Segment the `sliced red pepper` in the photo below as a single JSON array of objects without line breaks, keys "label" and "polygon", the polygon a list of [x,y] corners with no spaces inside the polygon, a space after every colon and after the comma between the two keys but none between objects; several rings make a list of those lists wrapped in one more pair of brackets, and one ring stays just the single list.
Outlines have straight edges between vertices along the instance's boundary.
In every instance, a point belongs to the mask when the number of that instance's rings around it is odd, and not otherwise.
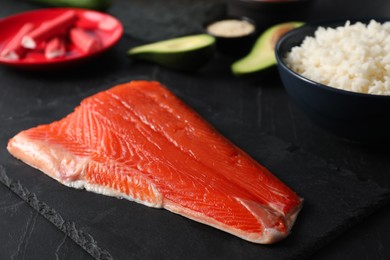
[{"label": "sliced red pepper", "polygon": [[26,50],[25,49],[22,45],[21,42],[23,37],[34,29],[34,25],[31,23],[25,23],[20,29],[4,48],[0,55],[5,58],[11,60],[17,60],[21,58],[24,54]]},{"label": "sliced red pepper", "polygon": [[39,43],[47,40],[60,34],[65,30],[69,29],[73,25],[77,19],[76,11],[69,10],[51,21],[43,22],[40,26],[23,37],[22,44],[25,48],[32,49],[36,49]]}]

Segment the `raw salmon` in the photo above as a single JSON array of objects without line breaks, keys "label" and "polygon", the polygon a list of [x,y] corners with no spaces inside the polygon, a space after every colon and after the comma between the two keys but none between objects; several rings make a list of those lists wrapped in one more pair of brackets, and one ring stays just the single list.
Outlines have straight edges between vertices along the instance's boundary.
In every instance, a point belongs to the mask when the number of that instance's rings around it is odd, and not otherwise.
[{"label": "raw salmon", "polygon": [[266,169],[220,134],[208,123],[158,82],[133,81],[96,94],[83,100],[73,112],[59,121],[22,131],[10,140],[7,148],[11,154],[67,186],[135,201],[151,207],[162,208],[227,232],[249,241],[257,243],[273,243],[287,236],[301,208],[302,199]]}]

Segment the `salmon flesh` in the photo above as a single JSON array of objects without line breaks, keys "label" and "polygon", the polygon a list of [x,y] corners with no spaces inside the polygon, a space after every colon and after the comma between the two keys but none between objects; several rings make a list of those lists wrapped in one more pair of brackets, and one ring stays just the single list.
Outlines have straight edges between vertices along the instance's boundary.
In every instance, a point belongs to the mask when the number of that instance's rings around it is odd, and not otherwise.
[{"label": "salmon flesh", "polygon": [[49,124],[38,126],[21,132],[9,140],[7,149],[13,156],[38,169],[66,186],[130,200],[152,207],[165,209],[232,234],[251,242],[265,244],[273,243],[286,237],[289,233],[301,208],[302,200],[299,196],[266,169],[220,134],[194,111],[158,82],[140,81],[132,81],[101,92],[83,100],[75,110],[64,118]]}]

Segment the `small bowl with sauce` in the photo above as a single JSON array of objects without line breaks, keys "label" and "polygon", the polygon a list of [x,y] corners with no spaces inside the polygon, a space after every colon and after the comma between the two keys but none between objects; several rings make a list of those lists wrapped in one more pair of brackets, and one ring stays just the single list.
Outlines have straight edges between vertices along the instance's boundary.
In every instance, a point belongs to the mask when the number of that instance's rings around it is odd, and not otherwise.
[{"label": "small bowl with sauce", "polygon": [[230,56],[241,56],[248,53],[254,41],[257,32],[255,23],[250,19],[246,17],[240,17],[230,16],[208,22],[204,25],[204,29],[206,33],[215,37],[216,39],[216,45],[217,51]]}]

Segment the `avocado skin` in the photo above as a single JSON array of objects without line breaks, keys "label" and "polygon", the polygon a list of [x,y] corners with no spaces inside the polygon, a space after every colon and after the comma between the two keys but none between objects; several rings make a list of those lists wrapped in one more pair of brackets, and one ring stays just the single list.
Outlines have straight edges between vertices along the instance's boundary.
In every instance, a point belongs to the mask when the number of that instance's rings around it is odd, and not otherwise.
[{"label": "avocado skin", "polygon": [[129,56],[135,59],[143,60],[155,63],[171,69],[188,72],[200,69],[202,67],[211,60],[214,55],[215,51],[215,42],[204,47],[186,51],[178,52],[160,52],[151,50],[140,53],[134,53],[128,52]]},{"label": "avocado skin", "polygon": [[29,0],[32,2],[43,4],[51,6],[62,7],[72,7],[90,9],[96,10],[103,11],[107,9],[111,6],[112,2],[112,0]]},{"label": "avocado skin", "polygon": [[[234,75],[239,76],[251,77],[252,75],[256,75],[269,68],[273,66],[277,63],[274,52],[276,42],[282,35],[278,37],[275,33],[282,29],[286,27],[291,27],[290,31],[303,25],[303,22],[287,22],[279,24],[273,26],[264,31],[257,39],[250,52],[245,56],[231,65],[231,70]],[[273,45],[272,43],[275,39],[277,37]],[[255,63],[256,59],[259,61]]]}]

